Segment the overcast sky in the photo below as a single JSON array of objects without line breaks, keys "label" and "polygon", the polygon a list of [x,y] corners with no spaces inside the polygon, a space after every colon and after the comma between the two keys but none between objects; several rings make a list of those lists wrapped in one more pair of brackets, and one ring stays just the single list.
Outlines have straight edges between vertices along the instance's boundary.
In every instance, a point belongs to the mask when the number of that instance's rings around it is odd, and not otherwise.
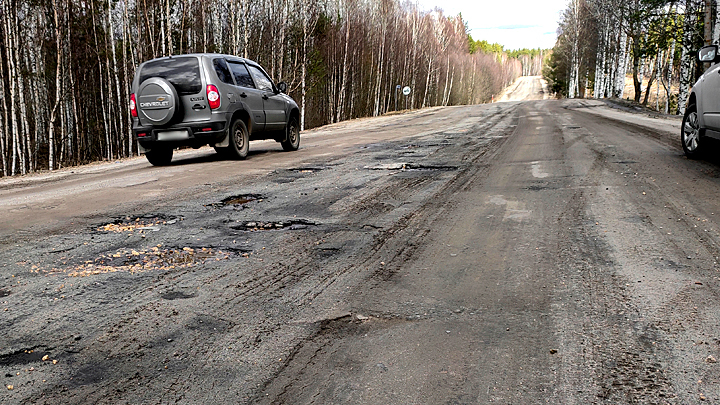
[{"label": "overcast sky", "polygon": [[445,15],[456,15],[462,12],[463,19],[467,22],[470,29],[470,33],[475,40],[486,40],[492,43],[498,43],[504,46],[506,50],[526,48],[552,48],[556,40],[556,31],[560,14],[566,7],[568,0],[418,0],[420,7],[430,11],[436,7],[443,9]]}]

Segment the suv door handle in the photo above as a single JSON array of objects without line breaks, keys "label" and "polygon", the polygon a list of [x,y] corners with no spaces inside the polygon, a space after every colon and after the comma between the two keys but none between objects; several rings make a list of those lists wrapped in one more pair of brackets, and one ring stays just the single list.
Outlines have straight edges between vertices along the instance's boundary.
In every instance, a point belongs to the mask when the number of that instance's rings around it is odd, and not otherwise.
[{"label": "suv door handle", "polygon": [[267,94],[263,94],[262,98],[265,100],[269,100],[267,99],[269,98]]},{"label": "suv door handle", "polygon": [[201,110],[206,108],[206,106],[204,105],[199,104],[195,104],[192,108],[195,110]]},{"label": "suv door handle", "polygon": [[244,92],[240,94],[240,97],[245,98],[247,97],[247,94]]}]

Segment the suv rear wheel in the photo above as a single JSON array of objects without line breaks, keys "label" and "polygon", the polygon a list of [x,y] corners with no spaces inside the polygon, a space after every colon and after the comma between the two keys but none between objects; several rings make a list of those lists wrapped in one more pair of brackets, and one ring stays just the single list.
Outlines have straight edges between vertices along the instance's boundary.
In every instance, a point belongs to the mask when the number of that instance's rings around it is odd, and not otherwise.
[{"label": "suv rear wheel", "polygon": [[229,154],[233,157],[241,160],[247,157],[249,150],[249,134],[245,124],[241,119],[237,119],[231,124],[230,143],[228,150]]},{"label": "suv rear wheel", "polygon": [[297,122],[297,118],[292,117],[289,122],[286,129],[286,139],[281,142],[282,147],[286,151],[294,151],[298,150],[300,142],[300,135],[299,126]]},{"label": "suv rear wheel", "polygon": [[147,151],[145,155],[148,161],[154,166],[165,166],[169,165],[172,159],[173,153],[173,148],[168,148],[156,147],[151,150]]}]

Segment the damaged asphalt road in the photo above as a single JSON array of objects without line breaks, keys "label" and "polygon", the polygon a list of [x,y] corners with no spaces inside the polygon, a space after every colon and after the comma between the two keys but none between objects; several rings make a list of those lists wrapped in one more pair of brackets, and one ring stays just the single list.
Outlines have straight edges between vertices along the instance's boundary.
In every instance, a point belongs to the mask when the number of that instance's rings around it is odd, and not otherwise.
[{"label": "damaged asphalt road", "polygon": [[436,109],[348,122],[304,133],[300,152],[284,154],[276,143],[253,143],[248,161],[222,161],[210,149],[182,152],[170,168],[154,168],[137,159],[0,182],[0,250],[0,404],[147,403],[423,404],[448,403],[720,403],[716,358],[720,358],[718,282],[720,166],[713,160],[685,160],[675,135],[676,121],[613,110],[590,101],[532,101]]}]

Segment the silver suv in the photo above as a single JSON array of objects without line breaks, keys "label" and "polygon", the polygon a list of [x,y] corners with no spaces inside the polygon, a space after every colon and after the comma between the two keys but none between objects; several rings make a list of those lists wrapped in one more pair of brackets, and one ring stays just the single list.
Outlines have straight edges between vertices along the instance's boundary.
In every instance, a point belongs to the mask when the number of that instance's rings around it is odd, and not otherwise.
[{"label": "silver suv", "polygon": [[720,98],[717,93],[720,85],[720,57],[717,44],[701,48],[697,55],[699,62],[708,63],[715,63],[698,80],[693,86],[686,104],[686,108],[681,129],[681,140],[683,149],[687,157],[696,157],[705,152],[708,138],[720,139]]},{"label": "silver suv", "polygon": [[251,140],[273,139],[281,143],[284,150],[291,151],[298,149],[300,140],[298,107],[294,100],[286,94],[287,86],[284,82],[275,85],[263,68],[253,61],[229,55],[213,54],[190,54],[155,59],[142,63],[135,73],[130,100],[130,108],[133,119],[133,130],[141,148],[150,163],[157,166],[167,165],[171,162],[174,148],[184,146],[198,148],[204,145],[212,145],[217,152],[236,159],[243,159],[247,156]]}]

